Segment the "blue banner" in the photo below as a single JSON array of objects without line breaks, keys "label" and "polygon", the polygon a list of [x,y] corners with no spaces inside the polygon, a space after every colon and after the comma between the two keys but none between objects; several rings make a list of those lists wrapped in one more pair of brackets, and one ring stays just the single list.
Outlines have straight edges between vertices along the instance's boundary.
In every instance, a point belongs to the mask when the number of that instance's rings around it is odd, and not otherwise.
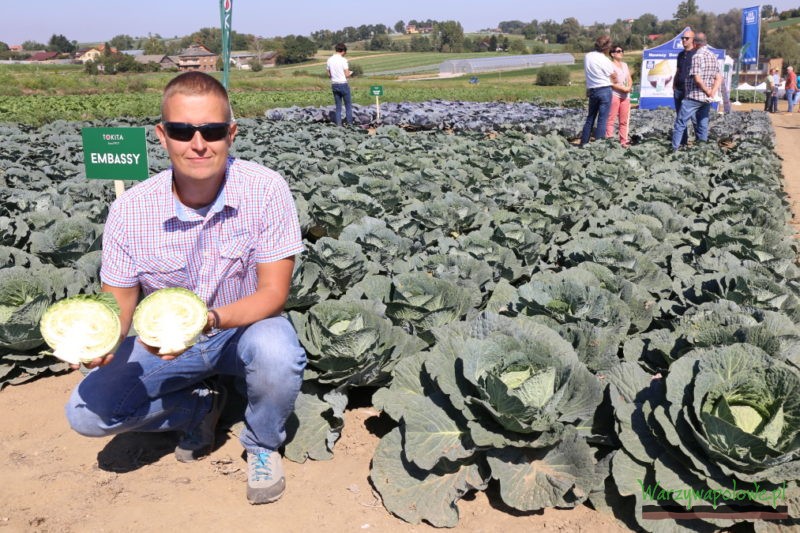
[{"label": "blue banner", "polygon": [[757,64],[759,55],[760,25],[761,18],[760,15],[760,6],[756,6],[742,9],[742,39],[741,64]]}]

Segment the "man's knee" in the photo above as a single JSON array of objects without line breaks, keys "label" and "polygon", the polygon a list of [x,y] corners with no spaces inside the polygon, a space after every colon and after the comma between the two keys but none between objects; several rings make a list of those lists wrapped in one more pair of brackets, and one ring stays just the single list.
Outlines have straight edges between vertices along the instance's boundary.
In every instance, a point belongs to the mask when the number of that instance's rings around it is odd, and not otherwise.
[{"label": "man's knee", "polygon": [[66,417],[69,424],[72,429],[81,435],[89,437],[100,437],[108,435],[107,429],[98,415],[88,409],[86,404],[77,394],[73,393],[65,407]]},{"label": "man's knee", "polygon": [[295,371],[299,368],[301,372],[306,360],[304,348],[300,345],[296,332],[290,322],[284,317],[276,317],[263,320],[251,325],[243,335],[239,342],[240,355],[246,364],[259,366],[268,365],[273,368],[281,368],[285,371]]}]

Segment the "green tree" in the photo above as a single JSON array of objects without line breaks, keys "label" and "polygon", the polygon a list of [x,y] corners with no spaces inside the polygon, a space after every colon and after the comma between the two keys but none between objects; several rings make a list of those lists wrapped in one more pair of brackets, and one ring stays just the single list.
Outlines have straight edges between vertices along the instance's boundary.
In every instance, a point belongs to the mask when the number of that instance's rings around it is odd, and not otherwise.
[{"label": "green tree", "polygon": [[508,51],[515,54],[528,54],[529,51],[522,39],[514,39],[509,41],[510,42],[507,48]]},{"label": "green tree", "polygon": [[148,38],[143,47],[143,53],[147,55],[155,55],[166,54],[166,47],[163,40],[157,35]]},{"label": "green tree", "polygon": [[530,53],[533,54],[541,54],[546,53],[547,49],[545,44],[541,42],[537,41],[532,44],[530,49]]},{"label": "green tree", "polygon": [[658,33],[658,18],[653,14],[649,13],[645,13],[633,21],[631,25],[631,34],[642,36],[646,36],[650,34]]},{"label": "green tree", "polygon": [[392,39],[386,34],[375,34],[370,41],[369,48],[371,50],[389,50],[391,47]]},{"label": "green tree", "polygon": [[533,40],[539,38],[541,30],[538,21],[534,19],[528,24],[523,27],[521,31],[525,38]]},{"label": "green tree", "polygon": [[[644,40],[641,36],[637,35],[630,35],[627,41],[627,47],[631,50],[640,50],[644,48]],[[640,64],[638,61],[636,64]]]},{"label": "green tree", "polygon": [[337,35],[333,32],[329,30],[319,30],[310,34],[311,38],[316,42],[319,49],[332,49],[337,41]]},{"label": "green tree", "polygon": [[761,53],[763,57],[772,58],[782,57],[784,61],[784,66],[792,65],[797,69],[800,64],[800,31],[794,28],[789,27],[787,28],[781,28],[772,33],[769,33],[762,42]]},{"label": "green tree", "polygon": [[433,45],[428,37],[424,36],[418,36],[416,35],[411,38],[409,45],[410,51],[415,52],[428,52],[433,50]]},{"label": "green tree", "polygon": [[568,69],[564,66],[560,65],[556,65],[552,66],[545,66],[541,67],[537,70],[536,85],[545,86],[566,86],[569,82],[570,74]]},{"label": "green tree", "polygon": [[110,41],[110,45],[118,50],[130,50],[134,48],[134,39],[130,36],[125,34],[121,34],[113,37]]},{"label": "green tree", "polygon": [[69,41],[64,35],[58,34],[60,35],[53,34],[50,39],[47,48],[49,51],[53,51],[61,53],[72,53],[76,50],[76,46],[74,42]]},{"label": "green tree", "polygon": [[407,42],[398,40],[393,40],[391,44],[391,51],[400,52],[409,52],[409,45]]},{"label": "green tree", "polygon": [[403,34],[405,33],[406,24],[402,21],[404,20],[398,20],[394,25],[394,29],[396,33]]},{"label": "green tree", "polygon": [[450,20],[436,24],[433,30],[437,33],[438,41],[438,50],[444,52],[459,52],[463,50],[464,33],[462,25],[458,21]]},{"label": "green tree", "polygon": [[575,42],[583,33],[583,28],[577,19],[573,17],[569,17],[564,19],[557,35],[557,42],[563,44]]},{"label": "green tree", "polygon": [[518,20],[513,20],[511,21],[502,21],[498,24],[498,28],[504,33],[517,34],[522,34],[524,29],[527,25],[523,22]]},{"label": "green tree", "polygon": [[678,20],[682,20],[697,14],[699,11],[696,0],[685,0],[679,4],[677,10],[674,15],[674,18]]},{"label": "green tree", "polygon": [[91,75],[98,75],[99,73],[98,63],[91,60],[84,63],[84,72]]},{"label": "green tree", "polygon": [[48,47],[46,45],[39,42],[29,40],[23,42],[21,46],[23,50],[28,51],[44,50]]},{"label": "green tree", "polygon": [[278,53],[278,62],[284,64],[289,64],[302,62],[311,58],[318,50],[316,43],[303,36],[299,36],[289,35],[284,38],[282,48]]},{"label": "green tree", "polygon": [[141,70],[139,63],[137,63],[133,56],[128,55],[126,54],[118,53],[110,56],[108,60],[110,64],[114,65],[114,71],[122,73],[127,72],[137,72]]},{"label": "green tree", "polygon": [[258,56],[256,56],[249,60],[248,65],[249,63],[250,69],[251,71],[256,72],[260,72],[263,68],[263,64],[261,61]]},{"label": "green tree", "polygon": [[559,31],[561,31],[561,25],[553,20],[547,20],[540,23],[539,28],[540,28],[540,32],[548,42],[552,43],[556,42]]},{"label": "green tree", "polygon": [[[732,9],[726,13],[718,15],[714,24],[713,35],[709,35],[709,40],[714,47],[727,50],[730,55],[735,56],[742,45],[741,27],[742,13],[741,9]],[[762,28],[766,29],[764,24]]]},{"label": "green tree", "polygon": [[185,37],[181,40],[181,47],[185,49],[193,44],[197,43],[201,44],[213,52],[219,54],[222,50],[221,28],[202,28],[198,31],[193,33],[189,36]]},{"label": "green tree", "polygon": [[488,51],[495,51],[497,50],[498,42],[496,35],[492,35],[489,40],[488,47]]},{"label": "green tree", "polygon": [[2,51],[4,52],[9,50],[10,48],[8,44],[4,42],[0,41],[0,51]]}]

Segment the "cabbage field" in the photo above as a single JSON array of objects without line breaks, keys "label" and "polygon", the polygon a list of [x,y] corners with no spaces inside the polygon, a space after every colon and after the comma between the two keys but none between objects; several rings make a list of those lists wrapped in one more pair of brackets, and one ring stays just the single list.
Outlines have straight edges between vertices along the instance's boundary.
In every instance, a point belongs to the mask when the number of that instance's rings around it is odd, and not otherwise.
[{"label": "cabbage field", "polygon": [[[488,490],[498,507],[517,512],[588,505],[645,531],[770,531],[800,525],[799,519],[764,520],[771,512],[800,518],[800,272],[773,134],[766,113],[737,113],[713,118],[710,142],[673,154],[668,139],[674,114],[668,111],[635,112],[632,119],[633,144],[628,150],[609,140],[576,147],[584,111],[531,105],[434,101],[383,108],[384,124],[374,129],[334,128],[327,121],[328,108],[271,110],[264,119],[241,119],[233,154],[274,168],[285,176],[295,195],[307,249],[297,263],[287,310],[310,359],[284,454],[293,461],[329,459],[335,452],[351,393],[365,394],[393,423],[372,457],[371,481],[387,510],[407,521],[451,528],[458,523],[458,501],[470,492]],[[80,127],[149,125],[154,121],[53,122],[38,128],[9,124],[0,126],[5,145],[0,162],[0,387],[67,370],[44,349],[37,323],[46,305],[65,296],[98,291],[99,239],[113,188],[110,183],[83,180]],[[154,172],[169,164],[150,130],[150,167]],[[683,517],[677,513],[705,506],[721,512]],[[372,121],[369,107],[355,109],[360,124]]]}]

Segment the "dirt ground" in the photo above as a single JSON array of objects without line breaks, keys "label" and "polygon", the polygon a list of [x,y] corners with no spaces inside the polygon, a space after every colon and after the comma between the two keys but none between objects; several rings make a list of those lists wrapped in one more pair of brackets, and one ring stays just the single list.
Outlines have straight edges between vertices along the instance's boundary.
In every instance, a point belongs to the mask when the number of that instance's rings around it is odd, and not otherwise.
[{"label": "dirt ground", "polygon": [[[128,532],[186,530],[197,532],[253,531],[304,532],[319,530],[337,532],[421,532],[435,529],[425,524],[409,525],[384,510],[368,481],[369,464],[380,435],[378,412],[366,407],[347,410],[345,428],[332,460],[299,464],[286,461],[287,491],[281,500],[270,505],[250,506],[245,499],[245,465],[239,440],[230,433],[208,458],[192,464],[177,463],[172,455],[176,434],[133,434],[97,439],[84,438],[69,430],[62,409],[70,391],[82,377],[76,372],[4,389],[0,394],[0,532]],[[531,531],[556,532],[623,532],[627,529],[612,518],[583,506],[572,510],[548,510],[542,513],[516,514],[492,506],[485,493],[478,493],[459,502],[461,521],[453,531],[484,532]],[[782,157],[786,188],[795,215],[793,222],[800,228],[800,127],[800,114],[771,114],[777,137],[777,153]],[[738,112],[762,107],[742,105],[734,108]]]}]

